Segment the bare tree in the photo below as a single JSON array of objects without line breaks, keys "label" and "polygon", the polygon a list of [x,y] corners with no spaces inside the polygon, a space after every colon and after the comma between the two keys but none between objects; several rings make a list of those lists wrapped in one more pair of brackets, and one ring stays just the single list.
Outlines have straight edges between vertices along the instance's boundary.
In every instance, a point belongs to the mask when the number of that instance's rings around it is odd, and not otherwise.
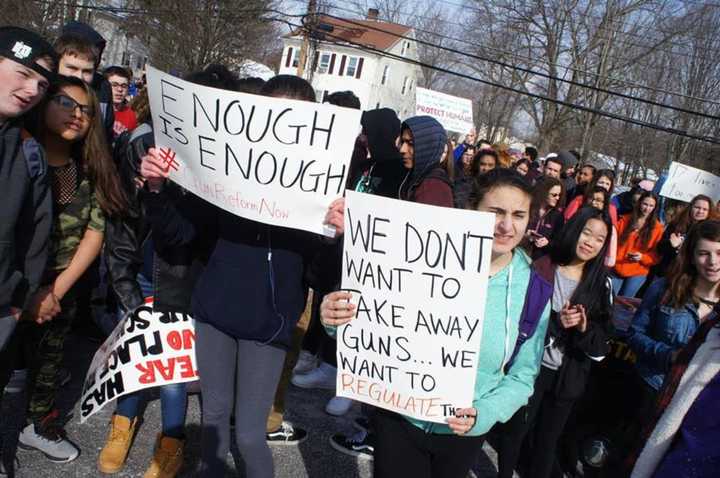
[{"label": "bare tree", "polygon": [[212,63],[221,63],[234,68],[245,59],[263,60],[277,48],[278,30],[271,20],[275,0],[178,0],[171,5],[162,0],[134,0],[133,5],[140,9],[139,13],[131,15],[128,20],[128,31],[144,39],[151,49],[151,61],[158,67],[183,71],[190,71],[202,68]]}]

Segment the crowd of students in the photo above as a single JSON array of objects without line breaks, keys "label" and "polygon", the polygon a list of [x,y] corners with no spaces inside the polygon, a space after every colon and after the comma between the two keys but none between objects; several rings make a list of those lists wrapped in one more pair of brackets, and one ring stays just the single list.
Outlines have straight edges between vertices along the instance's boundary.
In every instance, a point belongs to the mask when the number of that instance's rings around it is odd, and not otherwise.
[{"label": "crowd of students", "polygon": [[[5,198],[0,208],[0,400],[12,376],[25,370],[26,422],[19,432],[19,447],[41,452],[52,462],[71,462],[81,451],[65,433],[54,401],[71,376],[63,367],[64,343],[100,279],[108,285],[107,313],[94,318],[107,335],[122,317],[152,296],[155,310],[192,314],[195,324],[202,416],[200,463],[195,476],[223,477],[232,432],[249,478],[274,476],[271,443],[298,444],[309,433],[283,419],[288,385],[335,389],[335,329],[355,318],[351,294],[339,290],[344,211],[342,197],[329,204],[325,221],[337,231],[333,239],[240,218],[202,200],[168,180],[169,170],[155,149],[147,89],[129,102],[130,73],[114,65],[99,74],[104,39],[87,25],[71,21],[52,45],[33,32],[15,27],[0,27],[0,184]],[[456,146],[436,119],[422,115],[401,120],[386,108],[364,112],[349,169],[347,188],[399,200],[496,214],[489,282],[473,403],[440,426],[365,405],[354,436],[334,435],[330,444],[338,451],[373,460],[375,477],[466,477],[488,439],[498,448],[499,476],[549,477],[577,473],[557,459],[559,443],[577,401],[584,397],[591,372],[608,355],[614,334],[613,311],[615,296],[641,297],[627,342],[636,355],[636,451],[628,456],[624,473],[637,477],[712,476],[720,463],[718,398],[720,394],[718,313],[720,296],[720,224],[712,199],[701,195],[669,215],[649,180],[635,180],[630,190],[614,196],[615,172],[580,163],[576,153],[563,150],[540,159],[532,146],[515,159],[505,148],[469,135]],[[183,466],[187,385],[161,386],[162,422],[146,477],[174,477]],[[186,80],[215,88],[302,101],[317,101],[312,86],[300,77],[279,75],[266,82],[257,78],[239,79],[221,65],[188,74]],[[146,395],[139,391],[118,399],[97,464],[100,472],[110,474],[123,470]],[[353,92],[336,92],[325,99],[334,105],[361,108]],[[328,414],[344,415],[353,401],[335,396],[326,406]],[[18,463],[3,448],[0,473],[12,475]]]}]

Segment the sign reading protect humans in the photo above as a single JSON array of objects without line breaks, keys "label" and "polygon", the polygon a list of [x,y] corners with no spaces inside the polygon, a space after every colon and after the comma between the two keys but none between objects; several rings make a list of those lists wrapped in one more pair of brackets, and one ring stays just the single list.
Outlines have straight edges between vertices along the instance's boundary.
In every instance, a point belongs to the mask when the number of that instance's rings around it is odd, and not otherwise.
[{"label": "sign reading protect humans", "polygon": [[147,77],[156,144],[170,171],[170,179],[209,202],[239,216],[264,223],[329,235],[334,233],[322,224],[329,204],[343,193],[351,157],[360,122],[361,111],[324,104],[266,97],[215,89],[187,82],[148,66]]},{"label": "sign reading protect humans", "polygon": [[472,407],[484,315],[495,215],[473,211],[443,208],[390,199],[348,191],[346,201],[342,289],[353,292],[353,302],[358,306],[356,318],[337,329],[337,394],[419,419],[440,423],[453,414],[455,408]]}]

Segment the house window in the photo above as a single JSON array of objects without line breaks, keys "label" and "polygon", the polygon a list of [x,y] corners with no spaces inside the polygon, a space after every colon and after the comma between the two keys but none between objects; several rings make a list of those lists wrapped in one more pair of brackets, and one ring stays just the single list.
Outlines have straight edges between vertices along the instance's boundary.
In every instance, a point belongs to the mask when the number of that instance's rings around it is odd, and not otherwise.
[{"label": "house window", "polygon": [[331,58],[331,54],[327,53],[322,53],[319,58],[318,67],[317,69],[318,73],[322,74],[327,73],[330,65]]},{"label": "house window", "polygon": [[346,70],[345,71],[345,75],[348,76],[355,77],[357,73],[357,69],[359,61],[359,57],[349,57],[347,64]]},{"label": "house window", "polygon": [[297,67],[299,66],[300,54],[300,50],[298,49],[294,49],[292,60],[292,67]]},{"label": "house window", "polygon": [[408,92],[411,92],[413,88],[414,84],[414,81],[412,80],[411,79],[408,87]]},{"label": "house window", "polygon": [[401,52],[402,57],[403,55],[404,57],[409,50],[410,48],[410,42],[408,41],[404,41],[403,44]]},{"label": "house window", "polygon": [[380,102],[377,102],[375,109],[379,109],[380,107]]},{"label": "house window", "polygon": [[130,62],[128,52],[126,51],[125,50],[122,54],[122,58],[121,63],[123,66],[129,66]]},{"label": "house window", "polygon": [[381,85],[385,85],[388,79],[389,71],[389,65],[385,65],[383,71],[381,82]]},{"label": "house window", "polygon": [[405,95],[407,90],[408,90],[409,81],[410,81],[408,77],[405,77],[403,83],[401,91],[401,95]]}]

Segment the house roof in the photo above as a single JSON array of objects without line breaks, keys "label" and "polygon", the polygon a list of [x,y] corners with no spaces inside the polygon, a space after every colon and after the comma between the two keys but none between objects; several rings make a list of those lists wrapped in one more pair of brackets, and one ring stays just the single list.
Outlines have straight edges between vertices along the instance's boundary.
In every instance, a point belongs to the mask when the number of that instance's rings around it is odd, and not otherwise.
[{"label": "house roof", "polygon": [[[393,23],[362,19],[358,20],[354,19],[346,20],[320,15],[318,22],[333,26],[333,31],[328,33],[333,36],[328,36],[328,41],[349,41],[385,51],[390,49],[400,40],[400,36],[405,36],[411,31],[411,27]],[[300,34],[300,30],[296,30],[290,36],[296,36]],[[390,33],[378,31],[378,29],[385,30]]]}]

